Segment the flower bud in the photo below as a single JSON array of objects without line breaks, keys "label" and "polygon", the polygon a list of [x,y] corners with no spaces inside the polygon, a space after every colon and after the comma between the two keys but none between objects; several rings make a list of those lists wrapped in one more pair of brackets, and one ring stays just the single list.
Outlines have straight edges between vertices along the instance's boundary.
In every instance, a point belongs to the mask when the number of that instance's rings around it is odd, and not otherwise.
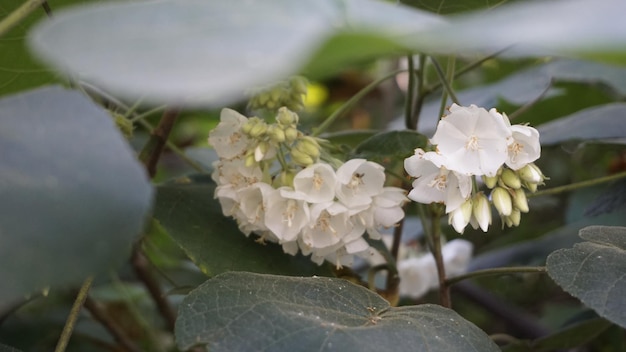
[{"label": "flower bud", "polygon": [[535,183],[529,183],[525,181],[523,181],[523,185],[531,192],[536,192],[537,188],[537,184]]},{"label": "flower bud", "polygon": [[521,189],[518,189],[514,190],[513,197],[513,202],[514,208],[519,210],[520,212],[527,213],[529,210],[527,198],[525,193],[523,189],[519,188]]},{"label": "flower bud", "polygon": [[280,125],[285,126],[295,126],[298,122],[299,118],[297,114],[295,112],[291,111],[285,107],[281,107],[278,111],[276,118],[276,120]]},{"label": "flower bud", "polygon": [[313,164],[314,162],[313,158],[310,156],[300,151],[296,148],[292,148],[290,153],[293,161],[297,164],[305,167]]},{"label": "flower bud", "polygon": [[297,129],[293,127],[286,127],[284,130],[285,134],[285,138],[286,142],[290,143],[295,141],[298,137],[298,133],[299,134]]},{"label": "flower bud", "polygon": [[294,170],[286,170],[288,171],[283,171],[279,173],[279,175],[275,178],[274,183],[275,188],[278,188],[283,186],[292,187],[293,187],[293,182],[295,175],[296,174]]},{"label": "flower bud", "polygon": [[488,228],[492,221],[490,205],[488,200],[484,193],[481,192],[476,194],[473,199],[472,204],[472,216],[483,231],[483,232],[487,232]]},{"label": "flower bud", "polygon": [[277,104],[281,101],[282,96],[284,92],[284,89],[280,87],[275,87],[269,92],[270,96],[270,101],[271,101]]},{"label": "flower bud", "polygon": [[513,210],[509,216],[502,217],[505,223],[508,227],[515,227],[519,225],[521,220],[521,213],[518,209],[513,209]]},{"label": "flower bud", "polygon": [[493,189],[496,185],[499,178],[496,174],[496,176],[488,176],[484,175],[483,174],[482,179],[485,184],[489,189]]},{"label": "flower bud", "polygon": [[290,78],[290,83],[292,91],[300,95],[308,94],[307,93],[307,87],[308,83],[307,79],[301,76],[294,76]]},{"label": "flower bud", "polygon": [[272,125],[269,127],[268,134],[273,142],[274,141],[276,143],[280,143],[284,142],[286,138],[285,133],[283,129],[276,125]]},{"label": "flower bud", "polygon": [[540,169],[533,163],[529,163],[517,171],[520,178],[524,181],[535,184],[541,184],[545,178]]},{"label": "flower bud", "polygon": [[270,147],[269,143],[265,141],[261,141],[257,146],[254,151],[254,160],[257,162],[262,161]]},{"label": "flower bud", "polygon": [[448,221],[458,233],[462,234],[465,228],[470,221],[472,214],[472,203],[471,199],[467,199],[467,200],[449,214]]},{"label": "flower bud", "polygon": [[500,187],[495,187],[491,194],[491,199],[493,203],[500,215],[505,216],[509,216],[512,211],[512,202],[511,197],[507,190]]},{"label": "flower bud", "polygon": [[253,125],[249,132],[250,137],[255,138],[261,137],[262,136],[266,133],[268,129],[268,125],[264,122],[259,120],[258,122]]},{"label": "flower bud", "polygon": [[308,136],[303,136],[296,144],[295,148],[304,153],[310,156],[311,158],[316,159],[320,156],[320,147],[316,140],[312,137]]},{"label": "flower bud", "polygon": [[521,181],[519,177],[513,170],[507,168],[505,169],[504,169],[501,176],[500,177],[504,184],[509,187],[513,189],[517,189],[521,188]]},{"label": "flower bud", "polygon": [[245,157],[245,166],[248,167],[252,167],[256,165],[257,163],[255,159],[255,152],[253,151],[251,151],[247,153]]}]

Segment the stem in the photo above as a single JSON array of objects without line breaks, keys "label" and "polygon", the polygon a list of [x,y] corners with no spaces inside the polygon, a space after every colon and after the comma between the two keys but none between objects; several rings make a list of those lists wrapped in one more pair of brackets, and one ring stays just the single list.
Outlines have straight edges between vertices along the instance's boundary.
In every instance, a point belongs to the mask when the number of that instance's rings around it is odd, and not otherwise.
[{"label": "stem", "polygon": [[541,93],[541,94],[531,101],[526,103],[511,114],[508,117],[510,121],[514,120],[523,113],[525,112],[541,100],[542,100],[552,87],[553,83],[553,79],[551,79],[547,86]]},{"label": "stem", "polygon": [[534,197],[538,196],[551,195],[574,190],[589,187],[619,179],[626,177],[626,171],[625,171],[611,175],[590,180],[583,181],[566,185],[535,192],[527,195],[529,197]]},{"label": "stem", "polygon": [[412,118],[413,114],[412,111],[414,102],[415,94],[415,87],[416,85],[414,63],[412,54],[407,56],[408,66],[408,72],[409,78],[407,90],[406,95],[407,96],[405,104],[405,124],[408,129],[414,129],[417,127],[413,125]]},{"label": "stem", "polygon": [[404,70],[396,70],[376,80],[365,87],[353,96],[340,107],[331,114],[318,128],[314,129],[311,135],[314,137],[318,136],[331,126],[333,122],[367,94],[374,90],[378,85],[386,80],[396,76],[397,74],[406,71]]},{"label": "stem", "polygon": [[441,105],[440,110],[440,116],[442,116],[444,111],[447,104],[448,95],[453,102],[460,105],[459,101],[454,92],[451,86],[451,84],[454,78],[454,74],[455,60],[453,56],[449,56],[448,59],[447,74],[444,74],[442,69],[437,60],[432,57],[429,58],[433,64],[442,84],[443,84],[444,90],[442,97]]},{"label": "stem", "polygon": [[434,256],[437,268],[439,285],[439,294],[440,304],[444,307],[451,308],[450,290],[446,282],[446,276],[444,263],[442,253],[440,222],[440,215],[436,214],[432,220],[432,238],[433,246],[431,249]]},{"label": "stem", "polygon": [[149,263],[141,251],[140,245],[136,244],[133,249],[131,260],[131,263],[139,280],[143,282],[156,305],[158,310],[166,321],[166,325],[168,330],[173,332],[176,319],[176,313],[165,297],[158,282],[151,273],[149,269]]},{"label": "stem", "polygon": [[104,326],[105,329],[113,336],[115,341],[126,351],[135,352],[139,352],[141,351],[126,334],[122,328],[111,317],[107,315],[105,311],[100,304],[89,297],[86,297],[84,304],[85,307],[90,313],[94,319]]},{"label": "stem", "polygon": [[485,276],[500,275],[512,274],[521,273],[546,273],[548,269],[544,266],[539,266],[537,267],[507,267],[486,269],[482,270],[478,270],[468,273],[450,278],[446,279],[446,283],[449,287],[454,284],[467,279]]},{"label": "stem", "polygon": [[391,250],[391,254],[396,261],[397,261],[400,244],[401,240],[404,221],[404,219],[402,219],[394,229],[393,236],[393,240]]},{"label": "stem", "polygon": [[89,276],[83,283],[78,293],[64,327],[54,352],[64,352],[70,339],[79,314],[87,295],[93,281],[93,276]]},{"label": "stem", "polygon": [[47,1],[45,0],[28,0],[16,9],[1,21],[0,22],[0,37],[9,32],[9,30],[18,24],[28,16],[32,12]]},{"label": "stem", "polygon": [[157,126],[152,132],[151,136],[148,142],[144,147],[139,156],[139,158],[145,165],[151,179],[156,173],[156,167],[160,157],[164,149],[176,119],[180,112],[176,109],[166,109],[163,113],[162,117]]},{"label": "stem", "polygon": [[414,106],[410,122],[411,122],[410,126],[406,127],[410,129],[417,130],[419,119],[425,98],[428,95],[424,86],[425,80],[425,73],[426,55],[420,53],[419,58],[419,66],[417,86],[417,92],[418,96]]}]

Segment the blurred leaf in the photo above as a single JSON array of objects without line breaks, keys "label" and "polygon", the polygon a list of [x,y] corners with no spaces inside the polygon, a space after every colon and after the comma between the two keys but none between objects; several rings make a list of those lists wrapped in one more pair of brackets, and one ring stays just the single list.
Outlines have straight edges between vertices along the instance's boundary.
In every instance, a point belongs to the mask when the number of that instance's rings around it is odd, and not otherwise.
[{"label": "blurred leaf", "polygon": [[453,311],[436,305],[392,307],[383,298],[368,290],[341,279],[321,278],[299,278],[241,273],[222,274],[206,282],[190,293],[181,304],[175,332],[179,349],[186,350],[193,346],[207,344],[210,351],[276,350],[289,351],[378,351],[385,350],[410,351],[500,351],[485,333]]},{"label": "blurred leaf", "polygon": [[227,271],[246,271],[290,275],[333,275],[327,266],[316,266],[309,258],[299,255],[295,257],[284,253],[280,246],[270,243],[263,245],[256,242],[252,237],[248,238],[240,231],[234,220],[224,216],[218,201],[214,199],[215,184],[208,175],[195,175],[188,177],[182,177],[158,186],[154,216],[163,227],[201,270],[207,275],[212,276]]},{"label": "blurred leaf", "polygon": [[581,300],[584,304],[593,309],[601,316],[621,326],[626,327],[626,283],[623,276],[626,271],[626,227],[590,226],[580,230],[579,234],[581,238],[588,241],[575,244],[573,248],[557,250],[548,256],[547,261],[548,272],[555,282],[567,292]]},{"label": "blurred leaf", "polygon": [[[305,72],[320,74],[342,65],[375,55],[395,53],[400,46],[392,39],[441,22],[438,16],[406,7],[372,0],[313,0],[303,1],[279,0],[270,2],[258,0],[206,1],[166,1],[153,2],[111,3],[59,12],[54,18],[35,29],[31,36],[32,47],[53,65],[67,71],[79,74],[105,88],[136,97],[141,94],[148,100],[201,105],[213,105],[224,104],[240,97],[244,91],[258,85],[264,85],[298,72],[309,62]],[[345,44],[344,50],[335,52],[338,46]],[[322,59],[323,63],[316,62],[313,57]],[[360,40],[348,43],[347,38]]]},{"label": "blurred leaf", "polygon": [[80,93],[57,87],[48,87],[26,93],[7,97],[0,101],[0,195],[0,301],[34,292],[50,286],[57,287],[80,284],[87,276],[109,270],[127,257],[133,240],[140,234],[152,201],[152,187],[144,171],[107,112],[95,105]]},{"label": "blurred leaf", "polygon": [[[622,18],[626,8],[626,3],[621,0],[602,0],[598,1],[576,0],[561,0],[559,1],[526,1],[509,4],[487,11],[476,11],[470,14],[455,17],[447,24],[431,27],[417,35],[412,35],[406,39],[406,45],[432,52],[454,53],[479,51],[492,52],[508,48],[506,55],[525,56],[542,56],[558,54],[583,56],[615,62],[626,63],[626,23]],[[558,22],[554,19],[558,13]]]},{"label": "blurred leaf", "polygon": [[384,165],[396,161],[402,160],[414,154],[415,148],[424,148],[428,142],[428,138],[421,134],[411,130],[402,130],[398,131],[381,132],[365,140],[356,147],[353,154],[353,158],[363,158],[380,163]]},{"label": "blurred leaf", "polygon": [[541,145],[547,145],[555,144],[569,140],[585,140],[606,139],[622,137],[626,137],[626,103],[614,103],[596,107],[592,107],[573,114],[542,125],[538,129],[540,133]]},{"label": "blurred leaf", "polygon": [[352,148],[354,148],[365,140],[371,137],[380,131],[374,130],[347,130],[325,134],[321,137],[328,140],[336,145],[346,145]]},{"label": "blurred leaf", "polygon": [[499,6],[510,0],[469,0],[459,1],[437,0],[402,0],[401,3],[415,7],[424,10],[440,14],[447,14],[463,12]]},{"label": "blurred leaf", "polygon": [[533,341],[524,341],[503,347],[503,352],[548,352],[565,349],[570,349],[579,347],[591,341],[610,327],[613,323],[601,318],[595,318],[580,323],[574,324],[552,334]]},{"label": "blurred leaf", "polygon": [[0,352],[21,352],[21,351],[17,349],[0,343]]}]

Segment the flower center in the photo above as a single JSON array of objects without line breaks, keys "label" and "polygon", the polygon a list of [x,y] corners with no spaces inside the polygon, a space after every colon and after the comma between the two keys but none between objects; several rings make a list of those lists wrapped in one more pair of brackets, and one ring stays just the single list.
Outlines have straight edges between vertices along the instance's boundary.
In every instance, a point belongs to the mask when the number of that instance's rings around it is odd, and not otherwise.
[{"label": "flower center", "polygon": [[359,186],[364,184],[363,180],[364,174],[362,173],[353,173],[352,177],[349,183],[348,182],[348,187],[353,190],[354,190],[359,187]]},{"label": "flower center", "polygon": [[324,183],[324,181],[322,177],[317,173],[315,173],[313,177],[313,185],[316,190],[320,190]]},{"label": "flower center", "polygon": [[330,232],[334,235],[336,235],[337,231],[332,227],[331,222],[330,215],[327,211],[323,211],[320,215],[316,223],[316,228],[317,228],[324,232]]},{"label": "flower center", "polygon": [[512,162],[516,162],[516,157],[523,151],[524,147],[521,143],[515,142],[513,142],[508,148],[509,153],[512,154],[511,159]]},{"label": "flower center", "polygon": [[432,180],[428,185],[428,186],[432,188],[436,188],[437,190],[442,191],[446,188],[447,180],[447,175],[439,175]]},{"label": "flower center", "polygon": [[230,144],[234,144],[238,142],[241,138],[241,135],[237,132],[236,132],[229,136],[229,138]]},{"label": "flower center", "polygon": [[465,145],[465,149],[473,151],[475,151],[479,149],[478,137],[474,135],[473,135],[469,137]]},{"label": "flower center", "polygon": [[295,214],[298,209],[297,202],[291,199],[287,201],[287,206],[285,210],[282,215],[283,217],[283,222],[287,222],[288,227],[292,227]]}]

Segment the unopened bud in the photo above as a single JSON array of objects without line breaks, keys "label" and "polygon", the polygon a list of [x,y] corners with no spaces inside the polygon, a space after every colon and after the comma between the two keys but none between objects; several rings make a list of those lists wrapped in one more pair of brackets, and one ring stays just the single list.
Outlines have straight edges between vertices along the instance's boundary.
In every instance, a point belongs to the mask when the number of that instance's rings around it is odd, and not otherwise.
[{"label": "unopened bud", "polygon": [[288,127],[284,129],[285,134],[285,138],[286,142],[291,143],[295,141],[298,137],[298,133],[299,134],[297,129],[293,127]]},{"label": "unopened bud", "polygon": [[295,76],[290,79],[290,81],[291,87],[294,92],[301,95],[307,94],[307,87],[308,83],[307,79],[301,76]]},{"label": "unopened bud", "polygon": [[271,125],[269,129],[268,134],[272,140],[273,141],[277,143],[281,143],[285,141],[285,139],[286,139],[284,130],[277,125]]},{"label": "unopened bud", "polygon": [[537,188],[537,184],[535,183],[529,183],[525,181],[523,181],[524,188],[525,186],[529,191],[533,193],[536,192]]},{"label": "unopened bud", "polygon": [[295,176],[295,172],[292,170],[288,170],[286,171],[282,171],[275,179],[275,185],[273,185],[277,188],[284,186],[291,187],[293,186],[293,181]]},{"label": "unopened bud", "polygon": [[248,152],[245,157],[245,166],[248,167],[252,167],[256,165],[257,163],[255,159],[255,152],[251,151],[252,152]]},{"label": "unopened bud", "polygon": [[297,143],[295,147],[297,149],[301,152],[306,154],[310,156],[311,158],[316,159],[320,156],[320,147],[316,140],[312,137],[308,136],[303,136]]},{"label": "unopened bud", "polygon": [[540,169],[533,163],[529,163],[517,171],[518,174],[521,179],[529,183],[541,184],[545,178]]},{"label": "unopened bud", "polygon": [[280,125],[285,126],[295,126],[298,122],[299,118],[297,114],[294,112],[285,107],[281,107],[278,111],[276,118],[276,120]]},{"label": "unopened bud", "polygon": [[488,176],[484,175],[483,174],[482,179],[485,184],[489,189],[493,189],[496,185],[499,178],[498,176]]},{"label": "unopened bud", "polygon": [[518,209],[514,209],[509,216],[503,217],[503,219],[505,223],[508,227],[515,227],[519,225],[521,220],[521,213]]},{"label": "unopened bud", "polygon": [[284,89],[280,87],[274,87],[270,92],[270,100],[278,104],[281,100],[281,98],[284,92]]},{"label": "unopened bud", "polygon": [[512,211],[512,202],[511,197],[507,190],[500,187],[495,187],[491,194],[491,198],[494,205],[501,216],[509,216]]},{"label": "unopened bud", "polygon": [[475,195],[473,199],[472,206],[472,215],[481,229],[485,232],[487,232],[488,228],[492,221],[490,206],[489,202],[485,194],[481,192]]},{"label": "unopened bud", "polygon": [[261,121],[257,122],[259,123],[254,124],[254,126],[250,129],[249,133],[250,137],[255,138],[262,136],[266,133],[268,129],[268,126],[265,122]]},{"label": "unopened bud", "polygon": [[521,188],[521,181],[517,174],[512,170],[507,168],[505,169],[504,169],[501,176],[500,177],[504,184],[509,187],[513,189],[517,189]]},{"label": "unopened bud", "polygon": [[254,160],[257,162],[262,161],[270,147],[269,143],[265,141],[261,141],[257,146],[254,151]]},{"label": "unopened bud", "polygon": [[470,221],[472,214],[472,203],[471,199],[468,199],[463,203],[456,209],[449,214],[448,221],[458,233],[462,234],[465,228]]},{"label": "unopened bud", "polygon": [[305,167],[313,164],[314,162],[313,158],[312,157],[300,151],[296,148],[292,148],[294,149],[291,149],[291,156],[293,161],[297,164]]},{"label": "unopened bud", "polygon": [[519,188],[521,189],[518,189],[514,190],[513,197],[513,204],[516,209],[523,213],[527,213],[529,210],[527,198],[525,193],[523,189]]}]

